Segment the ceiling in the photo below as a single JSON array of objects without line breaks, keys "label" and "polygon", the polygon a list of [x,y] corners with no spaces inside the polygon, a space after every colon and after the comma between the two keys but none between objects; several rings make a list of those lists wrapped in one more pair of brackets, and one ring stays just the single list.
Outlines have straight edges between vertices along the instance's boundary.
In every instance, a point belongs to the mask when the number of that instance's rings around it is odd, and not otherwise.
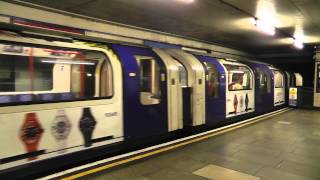
[{"label": "ceiling", "polygon": [[[313,49],[313,45],[320,44],[320,0],[205,0],[196,0],[192,3],[186,3],[181,0],[67,0],[63,1],[43,0],[24,0],[29,2],[74,13],[116,22],[140,27],[194,38],[224,45],[252,53],[262,58],[279,57],[284,56],[289,57],[311,57]],[[258,31],[251,21],[254,16],[273,25],[277,28],[276,36],[270,36]],[[289,35],[299,37],[305,44],[304,50],[298,50],[292,46],[292,40]]]}]

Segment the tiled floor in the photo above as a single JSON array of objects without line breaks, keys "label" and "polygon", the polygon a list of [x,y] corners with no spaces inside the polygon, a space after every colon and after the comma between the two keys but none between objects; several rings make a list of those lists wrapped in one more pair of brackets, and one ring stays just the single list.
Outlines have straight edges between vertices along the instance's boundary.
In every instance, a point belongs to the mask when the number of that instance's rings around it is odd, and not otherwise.
[{"label": "tiled floor", "polygon": [[[293,110],[252,125],[196,143],[180,148],[119,167],[83,178],[100,180],[110,179],[114,180],[129,179],[153,180],[176,179],[186,180],[191,179],[208,180],[205,175],[201,177],[197,172],[202,172],[201,169],[206,169],[206,167],[216,167],[219,169],[225,169],[226,173],[233,173],[236,171],[243,175],[246,174],[250,177],[257,177],[264,180],[297,180],[320,179],[320,111],[300,110]],[[220,180],[219,176],[215,176],[215,180]],[[213,177],[208,179],[214,179]]]}]

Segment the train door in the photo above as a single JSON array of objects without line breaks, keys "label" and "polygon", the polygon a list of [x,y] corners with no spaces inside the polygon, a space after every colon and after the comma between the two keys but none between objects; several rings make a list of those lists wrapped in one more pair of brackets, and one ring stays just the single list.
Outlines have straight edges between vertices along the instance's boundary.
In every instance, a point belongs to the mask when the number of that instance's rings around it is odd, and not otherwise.
[{"label": "train door", "polygon": [[272,76],[272,72],[264,65],[259,66],[261,67],[256,67],[254,68],[256,73],[255,74],[256,83],[255,88],[255,94],[256,100],[255,98],[256,104],[256,111],[257,113],[261,113],[270,111],[273,107],[273,99],[272,82],[271,78]]},{"label": "train door", "polygon": [[293,82],[292,79],[294,78],[289,72],[285,71],[284,70],[285,78],[285,104],[288,105],[289,103],[289,89],[290,87],[294,87],[295,86],[291,83]]},{"label": "train door", "polygon": [[274,106],[279,106],[285,104],[285,83],[284,74],[280,71],[276,69],[272,69],[273,73],[274,83]]},{"label": "train door", "polygon": [[168,91],[167,95],[168,101],[168,131],[172,131],[183,128],[183,93],[182,88],[186,87],[187,81],[187,74],[186,70],[181,63],[180,63],[174,59],[163,50],[159,49],[154,49],[154,50],[160,57],[164,63],[166,67],[167,75],[167,87]]},{"label": "train door", "polygon": [[226,97],[225,86],[225,72],[223,67],[214,57],[200,55],[196,55],[196,56],[203,64],[205,68],[206,74],[206,122],[209,124],[216,124],[217,122],[225,119],[225,110],[226,112],[225,106],[222,105],[225,104]]},{"label": "train door", "polygon": [[[181,50],[173,49],[169,49],[165,51],[171,56],[171,57],[175,59],[178,66],[184,71],[186,71],[186,79],[184,83],[183,92],[183,102],[184,122],[190,124],[183,124],[188,125],[196,126],[205,124],[205,73],[204,68],[200,61],[194,56]],[[188,123],[188,117],[184,117],[189,114],[190,118]],[[190,107],[187,110],[188,105]]]},{"label": "train door", "polygon": [[121,60],[124,71],[124,124],[125,136],[127,139],[148,137],[150,136],[164,134],[168,132],[167,99],[166,68],[164,63],[152,49],[148,48],[113,44],[110,45]]}]

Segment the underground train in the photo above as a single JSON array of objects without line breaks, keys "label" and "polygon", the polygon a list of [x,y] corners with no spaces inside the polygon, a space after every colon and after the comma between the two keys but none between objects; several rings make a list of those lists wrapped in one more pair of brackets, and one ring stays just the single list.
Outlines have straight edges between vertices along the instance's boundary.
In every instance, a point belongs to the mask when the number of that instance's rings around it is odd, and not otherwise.
[{"label": "underground train", "polygon": [[298,74],[289,73],[276,68],[268,64],[251,61],[239,61],[231,59],[221,59],[208,54],[177,49],[166,49],[111,43],[96,43],[79,41],[67,42],[47,40],[40,38],[26,37],[17,33],[1,31],[0,36],[0,98],[1,144],[0,171],[5,172],[49,161],[81,152],[90,152],[97,148],[107,151],[114,145],[152,137],[159,137],[189,129],[200,129],[218,127],[279,109],[287,106],[288,97],[288,87],[296,85],[296,81],[302,81],[302,77]]}]

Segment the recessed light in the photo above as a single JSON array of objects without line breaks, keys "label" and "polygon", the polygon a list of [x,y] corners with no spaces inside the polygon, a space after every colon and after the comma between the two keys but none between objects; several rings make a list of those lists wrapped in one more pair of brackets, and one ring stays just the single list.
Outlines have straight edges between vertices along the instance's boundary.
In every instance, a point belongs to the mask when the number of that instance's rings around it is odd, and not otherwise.
[{"label": "recessed light", "polygon": [[258,19],[254,19],[256,20],[254,22],[256,27],[261,31],[269,35],[275,35],[275,27],[265,22]]}]

